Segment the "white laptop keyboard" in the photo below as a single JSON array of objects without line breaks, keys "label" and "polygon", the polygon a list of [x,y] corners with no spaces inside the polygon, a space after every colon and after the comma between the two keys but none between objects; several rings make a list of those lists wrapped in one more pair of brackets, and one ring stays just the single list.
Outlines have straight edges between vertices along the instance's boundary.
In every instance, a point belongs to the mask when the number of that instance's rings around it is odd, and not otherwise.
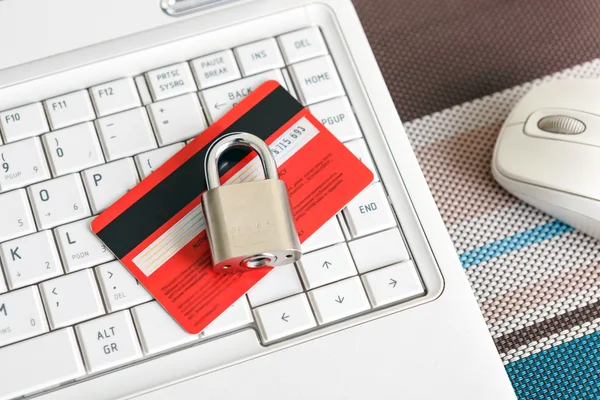
[{"label": "white laptop keyboard", "polygon": [[[243,328],[254,327],[265,346],[338,321],[426,294],[407,249],[350,103],[319,29],[312,27],[146,72],[143,76],[124,78],[0,113],[0,248],[0,399],[15,397],[78,380],[178,348],[193,342],[215,338]],[[305,105],[375,173],[375,181],[343,210],[302,245],[305,254],[299,263],[274,270],[199,335],[185,333],[98,240],[89,229],[90,220],[145,177],[260,84],[270,78],[279,81]],[[28,375],[12,373],[11,365],[22,362],[31,363]]]}]

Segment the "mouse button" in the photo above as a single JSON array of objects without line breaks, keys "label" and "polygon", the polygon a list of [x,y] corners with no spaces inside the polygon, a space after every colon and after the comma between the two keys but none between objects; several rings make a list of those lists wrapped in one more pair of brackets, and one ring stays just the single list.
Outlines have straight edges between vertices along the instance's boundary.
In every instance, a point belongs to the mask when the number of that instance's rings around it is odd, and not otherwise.
[{"label": "mouse button", "polygon": [[524,128],[524,133],[529,136],[559,141],[576,143],[584,145],[600,147],[600,116],[595,114],[568,109],[556,108],[549,108],[536,111],[531,114],[525,123]]},{"label": "mouse button", "polygon": [[592,146],[582,146],[578,144],[555,140],[545,140],[535,137],[524,135],[522,126],[510,126],[503,129],[497,142],[493,161],[497,171],[503,176],[509,179],[532,185],[542,186],[547,188],[590,198],[600,199],[600,186],[598,182],[600,167],[600,149]]}]

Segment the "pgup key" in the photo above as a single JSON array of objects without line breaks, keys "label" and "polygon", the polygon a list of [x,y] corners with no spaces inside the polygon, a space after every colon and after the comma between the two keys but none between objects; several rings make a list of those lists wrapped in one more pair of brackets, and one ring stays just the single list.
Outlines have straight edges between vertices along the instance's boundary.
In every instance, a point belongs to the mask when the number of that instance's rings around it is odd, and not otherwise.
[{"label": "pgup key", "polygon": [[[237,132],[224,136],[213,143],[206,153],[205,164],[206,183],[208,190],[202,196],[202,206],[206,223],[206,229],[212,254],[215,271],[224,273],[239,272],[256,267],[285,265],[299,260],[301,253],[300,245],[293,221],[291,209],[285,184],[278,176],[276,162],[267,145],[259,138],[248,133]],[[220,157],[227,149],[238,146],[249,147],[257,152],[265,172],[265,180],[220,186],[218,163]]]}]

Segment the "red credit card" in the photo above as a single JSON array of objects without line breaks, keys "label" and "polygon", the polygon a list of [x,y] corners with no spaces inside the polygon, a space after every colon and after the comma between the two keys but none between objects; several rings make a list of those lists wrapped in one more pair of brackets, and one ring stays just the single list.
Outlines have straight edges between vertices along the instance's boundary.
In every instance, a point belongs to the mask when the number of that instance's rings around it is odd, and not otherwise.
[{"label": "red credit card", "polygon": [[[91,222],[92,230],[138,280],[187,332],[198,334],[269,272],[270,267],[236,274],[218,274],[213,271],[201,206],[201,194],[207,190],[204,178],[204,161],[208,147],[217,138],[224,134],[239,131],[252,133],[267,142],[277,162],[280,177],[286,184],[300,242],[304,241],[345,206],[373,180],[373,173],[311,114],[275,81],[268,81],[258,88],[235,107]],[[222,184],[226,184],[263,179],[263,171],[256,153],[233,149],[223,154],[219,166]]]}]

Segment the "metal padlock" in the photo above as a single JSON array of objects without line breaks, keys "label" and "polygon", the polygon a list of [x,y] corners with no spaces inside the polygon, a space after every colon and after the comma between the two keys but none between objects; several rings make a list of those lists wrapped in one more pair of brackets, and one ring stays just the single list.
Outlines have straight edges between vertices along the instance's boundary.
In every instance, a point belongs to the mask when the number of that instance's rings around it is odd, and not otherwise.
[{"label": "metal padlock", "polygon": [[[202,206],[206,223],[206,230],[212,254],[215,272],[232,273],[264,266],[279,266],[291,263],[300,259],[302,253],[294,223],[285,183],[279,179],[276,162],[266,143],[259,138],[249,133],[237,132],[226,135],[214,142],[208,150],[205,160],[205,173],[207,190],[202,196]],[[218,167],[219,158],[227,149],[238,146],[249,147],[258,153],[265,175],[264,180],[221,186]]]}]

